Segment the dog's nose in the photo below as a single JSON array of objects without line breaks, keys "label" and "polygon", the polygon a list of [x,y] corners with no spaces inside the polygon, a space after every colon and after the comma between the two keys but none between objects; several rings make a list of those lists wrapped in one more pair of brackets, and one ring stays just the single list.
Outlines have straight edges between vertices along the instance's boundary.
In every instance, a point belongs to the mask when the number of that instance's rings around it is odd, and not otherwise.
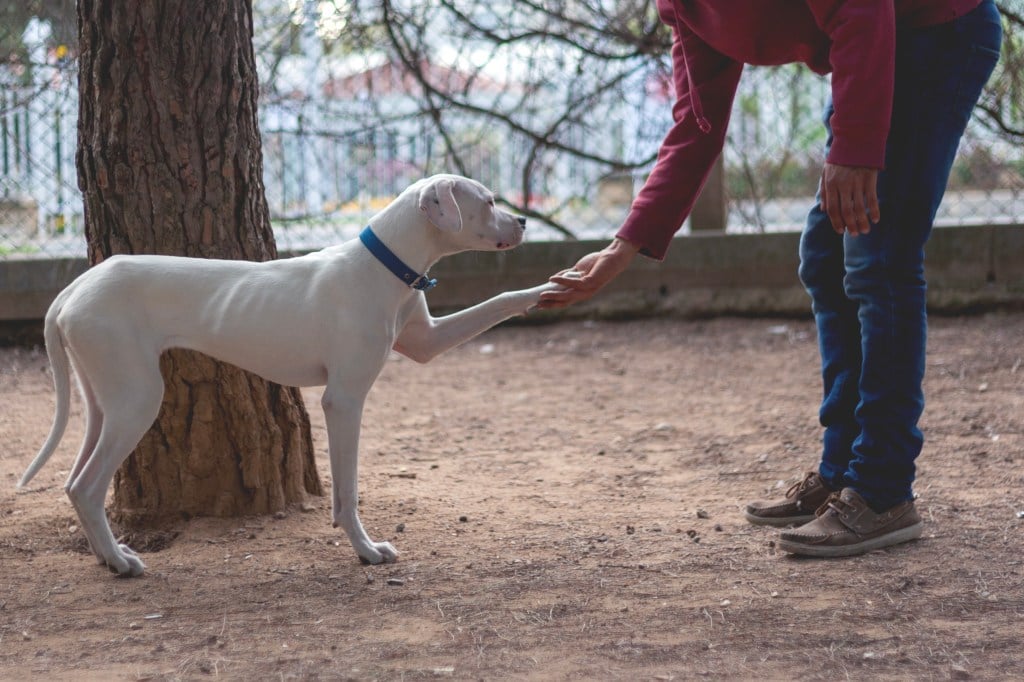
[{"label": "dog's nose", "polygon": [[524,229],[526,228],[526,218],[521,216],[520,215],[517,219],[521,227]]}]

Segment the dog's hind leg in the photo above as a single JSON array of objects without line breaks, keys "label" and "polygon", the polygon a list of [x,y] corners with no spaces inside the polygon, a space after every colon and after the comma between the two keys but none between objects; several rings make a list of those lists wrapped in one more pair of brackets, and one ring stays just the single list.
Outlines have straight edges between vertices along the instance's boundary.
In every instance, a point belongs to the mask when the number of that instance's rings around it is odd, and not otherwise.
[{"label": "dog's hind leg", "polygon": [[388,542],[373,542],[363,527],[358,515],[358,453],[360,424],[365,396],[372,379],[363,391],[353,390],[351,386],[338,387],[329,382],[321,401],[325,413],[329,442],[329,451],[332,479],[332,500],[334,525],[342,527],[359,557],[364,561],[373,564],[396,561],[398,551]]},{"label": "dog's hind leg", "polygon": [[[102,425],[103,415],[92,389],[83,373],[79,371],[76,373],[84,404],[85,420],[85,434],[78,454],[64,487],[66,492],[70,489],[72,482],[78,477],[85,465],[93,455],[98,441]],[[83,524],[82,528],[91,550],[101,564],[105,563],[104,558],[96,548],[97,544],[92,535],[92,529]],[[82,517],[81,511],[76,506],[76,512]],[[74,498],[70,498],[74,506]]]},{"label": "dog's hind leg", "polygon": [[[104,370],[109,373],[102,377],[103,385],[112,387],[108,395],[93,381],[92,388],[103,415],[98,437],[91,455],[82,462],[79,470],[67,487],[67,493],[78,513],[93,550],[111,570],[124,577],[141,575],[146,566],[128,546],[116,542],[107,519],[104,506],[107,491],[117,469],[134,448],[158,415],[164,388],[158,365],[153,362],[148,368],[145,361],[131,362],[122,357],[122,363],[116,367],[105,365]],[[88,376],[95,378],[97,374],[86,371]]]}]

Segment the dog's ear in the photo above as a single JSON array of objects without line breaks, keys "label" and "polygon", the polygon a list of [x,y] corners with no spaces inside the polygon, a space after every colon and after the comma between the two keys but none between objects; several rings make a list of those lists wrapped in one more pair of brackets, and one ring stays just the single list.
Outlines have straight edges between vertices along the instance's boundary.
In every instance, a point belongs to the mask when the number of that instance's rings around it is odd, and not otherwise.
[{"label": "dog's ear", "polygon": [[457,232],[462,230],[462,219],[461,212],[454,196],[455,181],[448,178],[443,178],[430,183],[419,192],[419,210],[425,212],[430,222],[443,231]]}]

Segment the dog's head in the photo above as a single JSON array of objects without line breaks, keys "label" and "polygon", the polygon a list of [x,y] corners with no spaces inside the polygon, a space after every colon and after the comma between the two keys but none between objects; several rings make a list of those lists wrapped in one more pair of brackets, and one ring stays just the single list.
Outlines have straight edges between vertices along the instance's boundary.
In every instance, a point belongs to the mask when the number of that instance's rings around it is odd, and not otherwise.
[{"label": "dog's head", "polygon": [[497,207],[493,193],[480,183],[467,178],[453,175],[436,175],[422,181],[418,191],[418,206],[429,222],[464,250],[480,250],[489,251],[510,249],[522,243],[526,220]]}]

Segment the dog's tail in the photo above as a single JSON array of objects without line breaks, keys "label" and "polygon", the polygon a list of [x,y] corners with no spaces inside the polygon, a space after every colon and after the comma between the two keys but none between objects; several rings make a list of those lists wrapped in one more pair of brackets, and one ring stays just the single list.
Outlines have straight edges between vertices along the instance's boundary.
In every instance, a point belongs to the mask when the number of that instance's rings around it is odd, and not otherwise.
[{"label": "dog's tail", "polygon": [[44,339],[53,377],[56,404],[55,417],[48,437],[41,449],[29,466],[16,487],[20,488],[25,487],[44,465],[53,453],[63,436],[68,422],[70,402],[70,360],[56,319],[60,311],[62,300],[53,304],[46,315],[44,330]]}]

